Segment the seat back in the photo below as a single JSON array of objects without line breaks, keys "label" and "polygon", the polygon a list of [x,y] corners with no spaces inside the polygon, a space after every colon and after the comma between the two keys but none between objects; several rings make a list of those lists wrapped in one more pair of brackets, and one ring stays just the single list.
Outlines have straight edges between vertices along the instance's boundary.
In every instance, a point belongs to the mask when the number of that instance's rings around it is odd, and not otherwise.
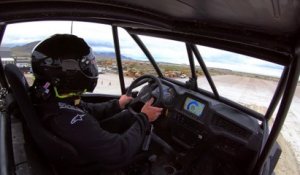
[{"label": "seat back", "polygon": [[30,133],[37,146],[48,160],[54,163],[64,163],[68,162],[71,163],[73,159],[73,161],[78,160],[78,153],[74,147],[70,144],[56,136],[45,128],[37,114],[33,106],[30,96],[29,86],[26,79],[21,71],[13,64],[9,64],[5,66],[5,74],[9,83],[11,90],[16,101],[23,116]]}]

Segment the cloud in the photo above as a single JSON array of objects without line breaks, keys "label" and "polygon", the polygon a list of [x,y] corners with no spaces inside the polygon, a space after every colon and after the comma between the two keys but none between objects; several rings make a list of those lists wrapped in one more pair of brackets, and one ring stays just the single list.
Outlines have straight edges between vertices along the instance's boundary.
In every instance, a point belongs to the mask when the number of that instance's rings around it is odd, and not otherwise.
[{"label": "cloud", "polygon": [[110,44],[113,48],[113,41],[112,30],[111,26],[103,24],[90,23],[86,22],[73,22],[73,34],[74,34],[81,37],[90,42],[96,42],[103,41]]},{"label": "cloud", "polygon": [[96,52],[115,52],[114,48],[108,47],[104,47],[101,46],[97,47],[92,47],[93,51]]},{"label": "cloud", "polygon": [[167,62],[181,64],[189,64],[188,55],[187,55],[185,43],[172,40],[156,38],[147,36],[140,36],[141,40],[142,40],[149,50],[150,52],[157,61]]},{"label": "cloud", "polygon": [[[247,56],[222,50],[201,46],[197,46],[207,66],[212,67],[224,68],[233,70],[246,72],[266,74],[274,76],[279,76],[283,70],[283,66],[261,60]],[[10,24],[7,27],[3,38],[2,45],[22,45],[31,42],[45,39],[45,38],[57,33],[71,33],[71,21],[46,21],[44,22],[33,22]],[[189,64],[188,57],[186,50],[185,43],[177,41],[146,36],[139,36],[157,62],[167,62],[181,64]],[[85,22],[77,22],[73,22],[73,34],[74,34],[85,39],[95,52],[114,52],[114,46],[112,32],[112,27],[108,25]],[[143,60],[147,60],[146,56],[135,42],[125,30],[121,28],[118,28],[120,45],[122,55],[135,59]]]},{"label": "cloud", "polygon": [[273,76],[277,77],[281,76],[281,74],[283,70],[283,66],[273,63],[265,61],[252,57],[235,53],[207,47],[201,46],[197,46],[197,47],[203,58],[203,59],[208,67],[212,67],[229,69],[235,71],[251,73],[255,73],[265,75]]},{"label": "cloud", "polygon": [[41,40],[54,34],[59,33],[70,33],[70,28],[71,24],[70,22],[62,21],[49,21],[45,22],[27,22],[23,23],[9,24],[6,28],[6,29],[2,42],[3,44],[7,44],[22,45],[22,44],[31,42]]}]

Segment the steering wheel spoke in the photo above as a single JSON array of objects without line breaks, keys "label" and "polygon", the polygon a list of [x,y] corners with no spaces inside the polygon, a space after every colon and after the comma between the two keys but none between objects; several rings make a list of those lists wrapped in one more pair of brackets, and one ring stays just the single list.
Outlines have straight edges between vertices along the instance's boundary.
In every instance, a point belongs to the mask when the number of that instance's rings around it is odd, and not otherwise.
[{"label": "steering wheel spoke", "polygon": [[146,83],[149,83],[141,89],[137,97],[136,96],[128,106],[128,109],[131,113],[136,114],[137,114],[137,112],[133,110],[132,105],[133,105],[139,102],[146,103],[151,97],[155,97],[155,101],[153,104],[154,106],[158,104],[160,104],[160,102],[163,98],[162,97],[162,85],[160,80],[156,77],[152,75],[143,75],[132,82],[132,84],[128,87],[126,95],[131,96],[132,92],[133,89],[142,85]]}]

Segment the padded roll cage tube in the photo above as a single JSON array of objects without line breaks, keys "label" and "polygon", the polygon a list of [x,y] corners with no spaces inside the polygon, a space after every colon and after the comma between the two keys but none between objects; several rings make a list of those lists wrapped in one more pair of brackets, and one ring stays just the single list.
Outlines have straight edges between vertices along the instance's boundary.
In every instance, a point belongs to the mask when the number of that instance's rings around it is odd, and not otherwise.
[{"label": "padded roll cage tube", "polygon": [[118,32],[118,28],[116,26],[112,26],[112,31],[114,43],[115,48],[115,52],[116,58],[118,69],[120,85],[122,94],[125,94],[126,92],[124,79],[122,63],[121,56],[119,41]]},{"label": "padded roll cage tube", "polygon": [[10,160],[9,158],[8,145],[10,145],[11,144],[7,144],[8,140],[9,129],[10,123],[7,121],[9,117],[5,116],[1,111],[0,113],[0,171],[1,169],[0,174],[7,175],[9,174],[10,170],[10,165],[8,161]]},{"label": "padded roll cage tube", "polygon": [[286,117],[293,98],[295,92],[299,77],[300,71],[300,41],[299,41],[295,48],[295,55],[289,65],[288,68],[289,69],[287,78],[286,89],[283,94],[281,102],[273,125],[269,136],[260,156],[259,157],[258,161],[256,163],[255,167],[252,172],[252,175],[256,175],[260,173],[261,169],[263,166],[275,142],[284,123]]},{"label": "padded roll cage tube", "polygon": [[[3,175],[8,175],[12,172],[13,168],[12,166],[14,161],[13,158],[12,142],[11,137],[12,139],[11,132],[11,124],[10,116],[7,115],[7,111],[5,111],[1,108],[6,106],[0,106],[0,174]],[[0,58],[0,78],[1,88],[0,90],[4,90],[2,88],[8,89],[8,84],[5,77],[3,63],[2,65],[2,61]],[[0,44],[2,44],[2,40],[6,29],[6,24],[4,23],[0,23]],[[0,99],[0,100],[4,100],[5,99]],[[4,97],[2,96],[2,98],[6,98]]]},{"label": "padded roll cage tube", "polygon": [[149,60],[153,66],[159,77],[162,78],[163,76],[153,57],[142,41],[137,35],[129,33],[130,35],[135,41],[142,50]]},{"label": "padded roll cage tube", "polygon": [[[8,147],[9,137],[10,139],[9,135],[11,130],[9,129],[10,125],[9,117],[6,116],[4,112],[2,112],[2,108],[1,110],[0,113],[0,174],[3,175],[9,175],[11,171],[11,164],[10,159],[11,161],[10,154],[12,152],[10,152]],[[0,79],[1,87],[8,88],[8,85],[6,81],[4,76],[4,72],[2,62],[2,60],[0,60]],[[4,23],[0,23],[0,44],[1,44],[6,27],[6,24]],[[3,107],[1,105],[0,108],[1,108]],[[1,59],[1,55],[0,57]]]},{"label": "padded roll cage tube", "polygon": [[[2,61],[1,59],[0,61],[0,74],[1,74],[0,78],[0,82],[3,88],[4,88],[8,89],[8,85],[4,75],[4,70],[2,62]],[[2,42],[2,38],[3,40],[4,33],[6,29],[6,24],[4,23],[0,23],[0,45]],[[0,54],[0,58],[2,59],[1,56]]]},{"label": "padded roll cage tube", "polygon": [[9,157],[13,154],[12,153],[9,147],[11,147],[11,143],[9,143],[9,138],[11,138],[11,134],[10,121],[9,122],[10,117],[5,115],[5,113],[1,112],[0,113],[0,171],[1,169],[0,174],[3,175],[9,175],[11,171],[12,173],[12,167],[11,167],[13,160]]}]

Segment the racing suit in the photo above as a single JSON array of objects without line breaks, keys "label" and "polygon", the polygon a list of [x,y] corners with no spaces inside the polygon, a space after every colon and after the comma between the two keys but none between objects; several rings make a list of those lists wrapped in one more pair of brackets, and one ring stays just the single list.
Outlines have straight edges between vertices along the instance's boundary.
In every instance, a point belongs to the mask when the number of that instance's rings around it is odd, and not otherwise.
[{"label": "racing suit", "polygon": [[[89,103],[81,102],[80,105],[72,105],[73,101],[59,100],[40,105],[38,112],[43,116],[43,120],[47,127],[59,137],[73,145],[78,152],[82,160],[86,160],[88,162],[97,162],[105,169],[110,169],[119,168],[131,162],[134,156],[141,150],[141,146],[146,133],[150,125],[145,114],[141,113],[134,117],[133,115],[126,110],[121,111],[118,100],[113,100],[102,103]],[[110,123],[109,127],[106,126]],[[106,120],[107,122],[102,122]]]}]

